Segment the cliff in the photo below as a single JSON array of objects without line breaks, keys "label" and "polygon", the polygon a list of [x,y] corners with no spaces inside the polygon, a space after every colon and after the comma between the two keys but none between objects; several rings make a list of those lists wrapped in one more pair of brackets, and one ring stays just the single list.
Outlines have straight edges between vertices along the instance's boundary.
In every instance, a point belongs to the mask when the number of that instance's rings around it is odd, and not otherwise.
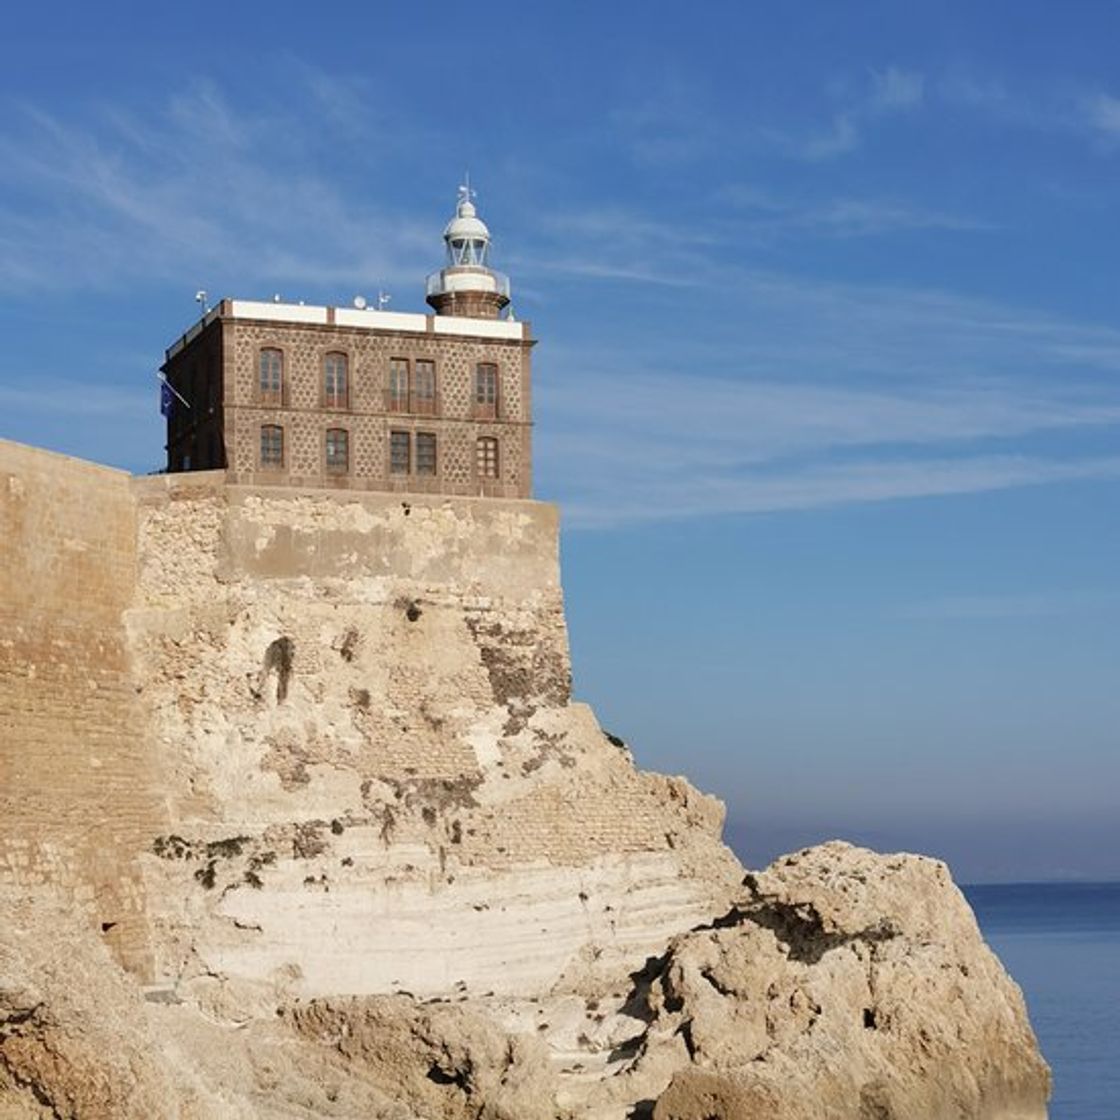
[{"label": "cliff", "polygon": [[571,701],[554,509],[539,502],[242,489],[209,472],[143,479],[0,443],[0,517],[5,544],[0,710],[4,723],[0,876],[10,919],[0,939],[0,1117],[33,1116],[737,1117],[1042,1117],[1048,1082],[1017,990],[982,943],[969,910],[938,863],[829,846],[748,877],[721,841],[722,806],[680,779],[642,773],[585,706]]}]

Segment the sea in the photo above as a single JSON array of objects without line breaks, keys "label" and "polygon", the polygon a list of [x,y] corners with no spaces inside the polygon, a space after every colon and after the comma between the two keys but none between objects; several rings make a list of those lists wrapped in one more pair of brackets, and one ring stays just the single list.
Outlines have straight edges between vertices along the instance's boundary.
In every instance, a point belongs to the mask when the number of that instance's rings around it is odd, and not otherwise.
[{"label": "sea", "polygon": [[1120,883],[981,884],[963,888],[987,941],[1024,992],[1031,1021],[1055,1079],[1049,1120],[1120,1120]]}]

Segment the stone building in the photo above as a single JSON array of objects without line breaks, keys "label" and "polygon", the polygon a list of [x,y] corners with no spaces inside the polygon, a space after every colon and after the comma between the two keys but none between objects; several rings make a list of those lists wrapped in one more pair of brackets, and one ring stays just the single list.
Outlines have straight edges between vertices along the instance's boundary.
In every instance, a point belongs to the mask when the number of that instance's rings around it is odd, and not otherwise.
[{"label": "stone building", "polygon": [[351,308],[223,299],[166,351],[167,472],[224,469],[232,483],[524,498],[531,495],[530,324],[499,316],[509,303],[509,279],[489,267],[490,233],[475,211],[469,188],[461,188],[456,213],[445,229],[446,265],[427,279],[427,300],[435,314],[398,313],[366,307],[360,298]]}]

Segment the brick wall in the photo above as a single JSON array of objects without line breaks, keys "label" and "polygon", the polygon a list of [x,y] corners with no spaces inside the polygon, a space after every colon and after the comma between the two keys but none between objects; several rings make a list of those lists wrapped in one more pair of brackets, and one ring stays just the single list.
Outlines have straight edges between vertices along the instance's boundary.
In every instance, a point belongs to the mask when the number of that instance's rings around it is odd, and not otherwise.
[{"label": "brick wall", "polygon": [[131,598],[136,568],[135,519],[127,474],[0,440],[0,881],[29,889],[51,886],[62,888],[87,920],[99,927],[122,962],[144,975],[149,967],[143,891],[133,855],[159,825],[121,615]]},{"label": "brick wall", "polygon": [[[346,326],[229,319],[216,319],[166,364],[168,376],[195,404],[189,411],[176,403],[169,429],[170,469],[179,470],[185,448],[191,447],[193,469],[224,465],[209,452],[211,428],[224,426],[223,453],[231,481],[238,484],[305,486],[525,499],[531,495],[530,342],[351,328]],[[437,392],[434,414],[388,411],[389,370],[393,358],[434,362]],[[434,476],[390,472],[389,432],[430,433],[436,437],[437,467]],[[498,371],[498,408],[494,418],[476,418],[473,405],[474,372],[479,363],[493,363]],[[348,397],[343,408],[327,408],[323,396],[323,371],[326,354],[344,354],[348,371]],[[283,390],[280,401],[262,399],[259,390],[259,364],[262,347],[282,354]],[[280,469],[260,467],[260,433],[262,424],[283,428],[283,463]],[[338,428],[348,433],[349,467],[343,474],[326,471],[326,432]],[[496,438],[499,446],[497,479],[478,477],[475,443],[479,437]]]}]

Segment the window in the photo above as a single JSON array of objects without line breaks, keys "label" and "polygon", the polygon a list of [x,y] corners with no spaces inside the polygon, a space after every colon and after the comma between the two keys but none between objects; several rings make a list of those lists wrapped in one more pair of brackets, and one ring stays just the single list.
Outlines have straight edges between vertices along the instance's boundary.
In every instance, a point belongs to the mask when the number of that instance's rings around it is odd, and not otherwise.
[{"label": "window", "polygon": [[262,425],[260,432],[260,464],[262,468],[281,468],[283,464],[283,427],[276,425]]},{"label": "window", "polygon": [[348,407],[348,360],[346,354],[336,353],[328,353],[324,359],[324,405],[328,408],[344,409]]},{"label": "window", "polygon": [[410,433],[403,431],[390,431],[390,474],[409,474],[411,465],[410,444]]},{"label": "window", "polygon": [[326,430],[326,468],[328,473],[337,474],[347,473],[349,461],[348,448],[348,430],[335,428]]},{"label": "window", "polygon": [[499,477],[498,440],[492,437],[479,437],[476,444],[476,469],[478,477],[495,479]]},{"label": "window", "polygon": [[435,475],[437,471],[436,438],[435,433],[419,432],[416,435],[416,474],[421,475]]},{"label": "window", "polygon": [[283,356],[280,350],[273,348],[265,348],[260,351],[259,360],[259,393],[262,403],[281,404],[283,389]]},{"label": "window", "polygon": [[497,397],[498,389],[497,366],[490,363],[481,363],[476,367],[475,380],[474,407],[475,415],[479,417],[492,418],[497,417]]},{"label": "window", "polygon": [[388,410],[392,412],[407,412],[409,397],[409,362],[405,359],[393,358],[390,363],[388,401]]},{"label": "window", "polygon": [[434,415],[436,410],[436,394],[435,363],[430,360],[417,360],[415,364],[412,400],[412,410],[416,413],[424,415]]}]

